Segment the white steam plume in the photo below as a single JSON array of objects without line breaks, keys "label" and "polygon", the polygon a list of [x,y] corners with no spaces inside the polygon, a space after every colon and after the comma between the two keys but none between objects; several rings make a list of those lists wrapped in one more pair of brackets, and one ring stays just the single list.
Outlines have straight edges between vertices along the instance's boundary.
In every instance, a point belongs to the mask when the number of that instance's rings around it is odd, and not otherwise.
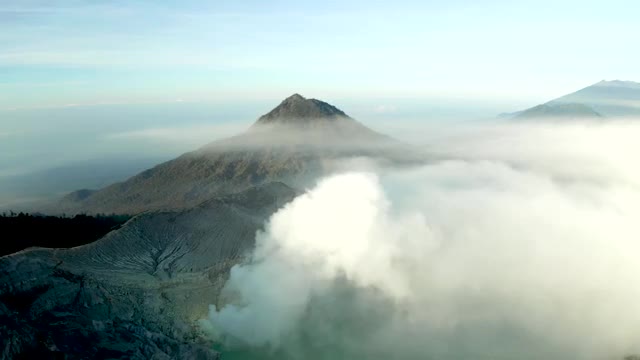
[{"label": "white steam plume", "polygon": [[[584,168],[593,151],[597,164],[607,157],[607,148],[584,149],[572,158],[582,161],[573,169],[556,142],[546,142],[545,157],[555,148],[560,160],[543,162],[532,152],[518,158],[519,167],[505,163],[515,156],[512,152],[494,153],[490,160],[448,161],[404,172],[381,175],[365,172],[350,172],[329,177],[273,215],[263,232],[257,235],[257,247],[246,263],[234,267],[225,290],[232,302],[218,310],[212,306],[209,322],[221,340],[235,349],[253,349],[276,358],[489,359],[622,359],[625,355],[640,352],[640,193],[632,159],[611,159],[619,171]],[[572,178],[558,178],[557,169],[571,170]]]}]

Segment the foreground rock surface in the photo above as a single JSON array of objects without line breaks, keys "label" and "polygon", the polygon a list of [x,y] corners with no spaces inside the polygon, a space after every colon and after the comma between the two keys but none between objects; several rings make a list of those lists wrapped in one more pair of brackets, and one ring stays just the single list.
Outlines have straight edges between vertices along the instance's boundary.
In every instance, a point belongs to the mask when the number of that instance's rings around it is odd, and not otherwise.
[{"label": "foreground rock surface", "polygon": [[220,290],[226,280],[229,271],[254,245],[256,231],[262,227],[267,217],[295,196],[295,191],[281,183],[269,183],[243,192],[211,200],[187,211],[148,213],[135,217],[118,230],[91,244],[71,249],[32,249],[0,258],[0,357],[4,359],[23,358],[67,358],[176,359],[215,359],[220,356],[201,336],[197,324],[198,320],[206,317],[209,304],[217,304]]}]

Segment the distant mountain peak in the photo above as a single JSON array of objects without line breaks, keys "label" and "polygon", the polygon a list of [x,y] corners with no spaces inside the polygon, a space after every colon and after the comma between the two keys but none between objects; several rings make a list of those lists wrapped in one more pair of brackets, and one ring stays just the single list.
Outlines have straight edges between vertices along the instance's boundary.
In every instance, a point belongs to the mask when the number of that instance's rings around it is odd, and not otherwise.
[{"label": "distant mountain peak", "polygon": [[596,83],[576,91],[531,108],[513,113],[498,115],[503,118],[547,118],[551,117],[580,119],[617,118],[625,117],[630,118],[637,118],[640,114],[640,82],[617,80],[602,80]]},{"label": "distant mountain peak", "polygon": [[343,111],[330,104],[320,100],[314,99],[308,99],[297,93],[295,93],[282,101],[279,105],[268,113],[260,117],[256,123],[261,125],[268,124],[307,124],[322,120],[334,120],[342,118],[350,118]]},{"label": "distant mountain peak", "polygon": [[600,87],[620,87],[627,88],[640,89],[640,83],[631,81],[617,80],[603,80],[591,86]]}]

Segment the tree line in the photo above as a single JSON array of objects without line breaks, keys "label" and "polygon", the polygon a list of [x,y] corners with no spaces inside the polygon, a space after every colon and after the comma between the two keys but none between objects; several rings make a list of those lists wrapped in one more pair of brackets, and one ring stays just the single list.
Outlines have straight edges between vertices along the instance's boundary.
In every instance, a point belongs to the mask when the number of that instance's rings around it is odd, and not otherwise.
[{"label": "tree line", "polygon": [[10,254],[34,246],[52,248],[68,248],[90,243],[104,236],[109,232],[118,228],[132,217],[128,215],[105,214],[91,215],[82,214],[70,216],[65,215],[57,216],[51,216],[10,211],[4,212],[0,217],[0,256]]}]

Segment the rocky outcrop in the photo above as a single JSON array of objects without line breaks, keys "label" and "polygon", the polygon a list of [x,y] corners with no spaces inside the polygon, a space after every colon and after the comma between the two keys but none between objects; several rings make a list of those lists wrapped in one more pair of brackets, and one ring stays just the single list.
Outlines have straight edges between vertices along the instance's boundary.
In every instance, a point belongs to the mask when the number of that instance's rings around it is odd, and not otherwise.
[{"label": "rocky outcrop", "polygon": [[295,196],[296,192],[282,183],[271,183],[242,192],[210,200],[190,210],[174,212],[148,213],[135,217],[118,230],[91,244],[70,249],[31,249],[0,258],[0,347],[3,359],[24,358],[53,358],[64,355],[68,358],[187,359],[216,359],[219,355],[202,337],[196,321],[207,316],[209,304],[218,304],[218,296],[230,270],[254,245],[256,231],[262,227],[268,216]]},{"label": "rocky outcrop", "polygon": [[260,117],[255,125],[262,125],[278,123],[302,124],[319,121],[337,121],[344,120],[349,118],[346,113],[332,105],[316,99],[307,99],[297,93],[280,102],[282,103],[268,113]]}]

